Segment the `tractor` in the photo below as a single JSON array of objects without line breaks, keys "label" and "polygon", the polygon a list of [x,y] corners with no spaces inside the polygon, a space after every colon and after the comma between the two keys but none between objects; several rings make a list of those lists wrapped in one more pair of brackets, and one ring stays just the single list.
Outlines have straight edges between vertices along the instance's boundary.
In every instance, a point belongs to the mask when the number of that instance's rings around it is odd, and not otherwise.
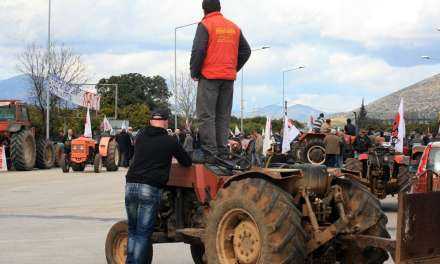
[{"label": "tractor", "polygon": [[409,182],[412,177],[409,165],[409,157],[395,152],[393,147],[381,145],[371,148],[368,153],[361,154],[356,158],[348,158],[344,166],[343,171],[347,177],[357,181],[365,186],[380,199],[384,199],[389,195],[395,195],[409,186]]},{"label": "tractor", "polygon": [[[428,217],[426,211],[421,210],[440,203],[440,193],[416,195],[402,193],[399,197],[399,219],[397,240],[391,240],[386,228],[387,217],[381,209],[379,200],[366,188],[357,182],[327,170],[325,166],[307,164],[295,165],[286,165],[281,168],[247,168],[235,167],[231,176],[219,176],[211,166],[198,164],[187,169],[173,163],[170,178],[164,191],[152,239],[153,243],[166,243],[183,242],[189,244],[194,262],[198,264],[207,263],[220,264],[247,263],[252,264],[285,263],[384,263],[388,258],[388,252],[398,264],[409,260],[430,259],[434,264],[440,261],[440,237],[436,234],[440,227],[437,223],[440,219],[440,208],[436,206],[429,210],[432,215],[430,219],[423,219],[417,215]],[[127,221],[119,221],[111,227],[106,238],[105,249],[107,264],[125,264],[128,229]],[[428,226],[420,226],[426,222],[433,225]],[[412,239],[413,234],[417,237],[418,241]],[[414,234],[405,231],[414,230]],[[433,244],[424,244],[425,240]]]},{"label": "tractor", "polygon": [[29,171],[36,167],[42,169],[49,169],[54,166],[55,156],[55,152],[54,147],[51,141],[47,140],[43,137],[36,138],[36,132],[31,123],[27,109],[26,104],[17,100],[0,100],[0,144],[5,145],[8,163],[8,167],[20,171]]},{"label": "tractor", "polygon": [[324,141],[326,134],[322,133],[316,133],[305,133],[300,135],[297,141],[292,142],[292,151],[291,151],[295,161],[303,163],[309,163],[314,164],[321,165],[325,163],[326,157]]},{"label": "tractor", "polygon": [[82,136],[71,141],[70,152],[65,154],[64,158],[61,159],[61,165],[63,172],[68,173],[71,167],[73,171],[78,172],[84,171],[87,165],[90,164],[94,166],[94,173],[100,173],[103,166],[105,166],[108,171],[117,171],[119,164],[119,152],[118,145],[114,137],[105,136],[100,138],[99,143],[93,139]]}]

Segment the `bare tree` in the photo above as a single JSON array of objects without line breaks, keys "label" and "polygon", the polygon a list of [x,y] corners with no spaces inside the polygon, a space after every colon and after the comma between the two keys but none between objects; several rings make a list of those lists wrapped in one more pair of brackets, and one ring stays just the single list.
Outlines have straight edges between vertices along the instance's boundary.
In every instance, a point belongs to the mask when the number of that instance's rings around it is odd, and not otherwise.
[{"label": "bare tree", "polygon": [[[22,53],[18,54],[18,70],[23,74],[27,76],[31,86],[30,96],[41,114],[42,120],[46,121],[46,117],[45,113],[46,109],[46,97],[45,80],[51,73],[57,76],[67,83],[82,83],[86,81],[86,70],[85,66],[82,62],[80,55],[74,53],[73,50],[63,45],[60,46],[52,45],[53,47],[49,55],[46,49],[33,43],[27,46],[25,50]],[[59,99],[52,95],[50,99],[51,109],[59,103]],[[51,119],[56,118],[53,114]]]},{"label": "bare tree", "polygon": [[176,99],[176,109],[178,114],[182,115],[185,120],[185,124],[189,127],[191,127],[192,123],[196,116],[196,107],[197,87],[197,83],[193,81],[189,73],[181,72],[177,79],[177,85],[173,85],[174,91],[174,95]]}]

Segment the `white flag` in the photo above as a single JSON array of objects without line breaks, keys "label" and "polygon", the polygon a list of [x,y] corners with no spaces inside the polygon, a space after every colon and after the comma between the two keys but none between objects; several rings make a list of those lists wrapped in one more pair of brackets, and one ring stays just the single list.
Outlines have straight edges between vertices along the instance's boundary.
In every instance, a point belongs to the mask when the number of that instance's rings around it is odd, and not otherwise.
[{"label": "white flag", "polygon": [[295,126],[292,121],[291,123],[286,115],[284,121],[283,137],[282,148],[282,154],[283,154],[287,153],[290,149],[291,148],[290,145],[293,140],[298,136],[300,132]]},{"label": "white flag", "polygon": [[237,136],[240,135],[241,132],[240,131],[237,125],[236,125],[234,133],[236,137]]},{"label": "white flag", "polygon": [[0,146],[0,171],[5,171],[9,170],[7,168],[7,163],[5,150],[5,146]]},{"label": "white flag", "polygon": [[105,132],[109,131],[113,131],[111,130],[113,129],[111,124],[107,118],[105,117],[107,116],[105,116],[102,123],[101,124],[101,130]]},{"label": "white flag", "polygon": [[267,151],[271,148],[271,121],[270,117],[267,117],[267,121],[266,123],[264,136],[263,143],[263,155],[265,156],[267,155]]},{"label": "white flag", "polygon": [[90,110],[91,109],[87,108],[87,113],[86,120],[85,124],[84,137],[91,138],[92,138],[93,134],[92,136],[91,120],[90,115]]},{"label": "white flag", "polygon": [[400,103],[398,117],[399,115],[398,122],[398,139],[395,146],[396,151],[399,152],[403,153],[404,138],[406,137],[406,128],[404,116],[404,103],[403,98],[402,98]]}]

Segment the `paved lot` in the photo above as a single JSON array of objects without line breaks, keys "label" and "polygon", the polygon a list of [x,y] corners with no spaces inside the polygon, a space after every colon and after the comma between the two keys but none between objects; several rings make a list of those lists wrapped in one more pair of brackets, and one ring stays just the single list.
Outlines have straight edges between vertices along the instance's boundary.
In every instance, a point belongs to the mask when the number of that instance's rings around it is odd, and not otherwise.
[{"label": "paved lot", "polygon": [[[105,264],[104,245],[107,232],[113,223],[125,217],[123,202],[123,191],[125,170],[113,173],[95,174],[91,172],[63,174],[59,168],[47,171],[38,170],[31,172],[14,172],[0,173],[0,263],[20,264],[41,263],[51,264],[56,263],[80,263]],[[171,244],[155,246],[154,263],[179,264],[188,264],[192,263],[188,246],[181,244]],[[397,207],[395,199],[387,199],[384,204],[389,218],[389,230],[394,236],[395,232]]]}]

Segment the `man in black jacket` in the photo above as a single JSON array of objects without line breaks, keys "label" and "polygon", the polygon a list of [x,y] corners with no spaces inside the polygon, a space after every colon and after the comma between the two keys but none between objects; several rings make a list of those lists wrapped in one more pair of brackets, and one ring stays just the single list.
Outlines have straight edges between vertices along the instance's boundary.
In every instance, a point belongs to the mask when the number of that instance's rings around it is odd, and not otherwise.
[{"label": "man in black jacket", "polygon": [[169,114],[167,110],[158,110],[153,112],[151,121],[149,126],[141,130],[136,138],[134,159],[126,176],[126,187],[125,202],[128,219],[128,235],[127,258],[126,263],[131,263],[141,264],[148,263],[151,259],[148,253],[151,243],[150,239],[154,229],[157,212],[161,196],[161,190],[168,182],[171,165],[174,156],[180,164],[186,167],[191,166],[191,159],[176,139],[168,135],[167,131]]},{"label": "man in black jacket", "polygon": [[197,115],[200,122],[200,136],[204,157],[198,157],[196,162],[216,163],[213,156],[224,153],[228,151],[227,147],[233,97],[233,88],[237,73],[245,65],[251,54],[251,49],[240,28],[221,14],[221,6],[219,0],[203,0],[202,5],[205,16],[198,26],[193,44],[190,65],[191,77],[198,82],[196,107],[197,109]]}]

